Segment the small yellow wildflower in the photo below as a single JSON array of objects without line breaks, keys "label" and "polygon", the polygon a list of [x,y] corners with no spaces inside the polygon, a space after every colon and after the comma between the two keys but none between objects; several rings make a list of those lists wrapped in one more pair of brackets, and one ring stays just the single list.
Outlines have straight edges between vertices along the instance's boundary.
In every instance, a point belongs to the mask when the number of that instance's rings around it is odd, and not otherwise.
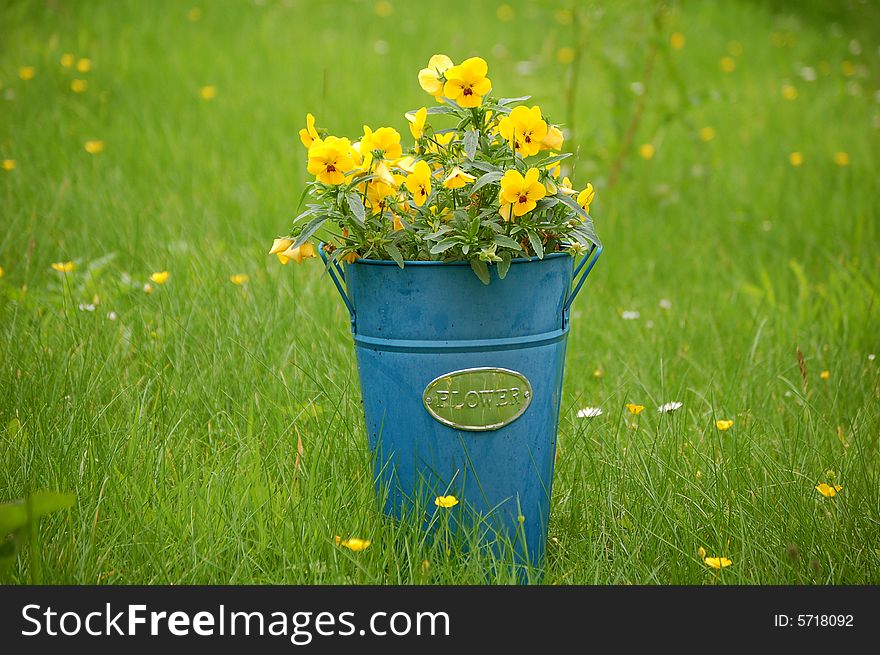
[{"label": "small yellow wildflower", "polygon": [[160,272],[155,272],[150,275],[150,281],[156,284],[161,285],[167,282],[168,278],[170,277],[170,273],[167,271],[162,271]]},{"label": "small yellow wildflower", "polygon": [[736,68],[736,63],[732,56],[725,56],[720,59],[719,63],[719,67],[722,72],[728,73],[733,72]]},{"label": "small yellow wildflower", "polygon": [[145,283],[143,287],[143,292],[144,290],[145,294],[149,295],[153,293],[153,286],[149,283]]},{"label": "small yellow wildflower", "polygon": [[557,52],[556,56],[558,62],[564,64],[569,64],[573,62],[575,57],[576,51],[572,48],[567,46],[560,48]]},{"label": "small yellow wildflower", "polygon": [[409,128],[413,138],[417,140],[421,138],[424,132],[424,127],[427,115],[427,107],[422,107],[415,112],[411,112],[404,115],[409,123]]},{"label": "small yellow wildflower", "polygon": [[515,170],[507,170],[501,180],[501,187],[500,200],[504,211],[507,204],[506,215],[502,210],[502,215],[506,220],[510,220],[510,213],[518,217],[523,215],[534,209],[538,201],[546,196],[546,187],[538,180],[540,171],[536,168],[530,168],[524,176]]},{"label": "small yellow wildflower", "polygon": [[423,90],[432,95],[439,101],[443,94],[444,84],[446,80],[445,75],[446,71],[454,66],[452,60],[447,56],[443,54],[435,54],[430,59],[426,68],[420,70],[418,77],[419,83]]},{"label": "small yellow wildflower", "polygon": [[844,60],[841,65],[841,71],[844,76],[851,76],[855,74],[855,67],[853,63],[848,60]]},{"label": "small yellow wildflower", "polygon": [[593,373],[593,377],[597,379],[601,379],[604,375],[604,371],[600,368],[596,368]]},{"label": "small yellow wildflower", "polygon": [[88,83],[87,80],[81,79],[73,79],[70,86],[71,90],[75,93],[81,93],[86,91],[88,87]]},{"label": "small yellow wildflower", "polygon": [[707,554],[704,548],[705,547],[700,546],[698,549],[698,555],[701,560],[704,560]]},{"label": "small yellow wildflower", "polygon": [[820,372],[820,379],[824,380],[828,380],[830,377],[830,371],[826,370],[824,370]]},{"label": "small yellow wildflower", "polygon": [[790,84],[783,84],[781,89],[781,93],[784,99],[791,101],[795,100],[798,96],[798,92],[796,87]]},{"label": "small yellow wildflower", "polygon": [[804,162],[804,158],[801,152],[794,151],[789,156],[789,161],[792,167],[800,167]]},{"label": "small yellow wildflower", "polygon": [[74,262],[70,261],[65,262],[56,262],[51,264],[51,268],[56,271],[63,273],[69,273],[73,271],[75,267]]},{"label": "small yellow wildflower", "polygon": [[230,278],[231,282],[236,285],[241,286],[245,284],[249,281],[249,276],[246,274],[233,274]]},{"label": "small yellow wildflower", "polygon": [[454,167],[447,177],[443,180],[443,186],[448,189],[455,189],[464,187],[468,183],[475,181],[476,177],[467,173],[458,167]]},{"label": "small yellow wildflower", "polygon": [[60,59],[60,65],[65,68],[70,68],[74,65],[75,61],[75,56],[70,53],[64,53]]},{"label": "small yellow wildflower", "polygon": [[640,146],[638,151],[640,156],[645,160],[649,160],[653,158],[655,154],[655,147],[650,143],[645,143]]},{"label": "small yellow wildflower", "polygon": [[199,21],[202,17],[203,13],[201,8],[197,7],[191,7],[187,13],[187,17],[191,22],[195,22]]},{"label": "small yellow wildflower", "polygon": [[16,160],[10,159],[4,159],[0,165],[4,171],[11,171],[15,169],[17,165]]},{"label": "small yellow wildflower", "polygon": [[473,108],[481,105],[483,97],[491,91],[491,81],[486,77],[488,70],[488,64],[480,57],[471,57],[460,64],[445,70],[446,81],[443,87],[443,95],[464,108]]},{"label": "small yellow wildflower", "polygon": [[705,557],[703,560],[705,564],[709,567],[717,570],[725,568],[731,565],[733,561],[728,558],[724,557]]},{"label": "small yellow wildflower", "polygon": [[317,251],[314,245],[310,242],[307,241],[296,248],[289,248],[282,253],[288,260],[292,260],[299,264],[303,263],[303,260],[317,257]]},{"label": "small yellow wildflower", "polygon": [[215,86],[207,85],[203,86],[199,89],[199,94],[202,99],[208,101],[212,100],[216,97],[217,91]]},{"label": "small yellow wildflower", "polygon": [[383,17],[390,16],[393,12],[393,7],[391,3],[387,0],[381,0],[375,4],[375,12],[378,16]]},{"label": "small yellow wildflower", "polygon": [[705,126],[699,130],[699,137],[703,142],[708,142],[714,139],[716,135],[716,132],[714,128],[710,126]]},{"label": "small yellow wildflower", "polygon": [[548,127],[546,135],[542,141],[540,147],[541,150],[561,150],[564,140],[564,136],[561,130],[557,126],[550,125]]},{"label": "small yellow wildflower", "polygon": [[831,498],[835,496],[839,492],[843,489],[842,485],[838,485],[832,486],[825,483],[820,483],[815,487],[817,491],[827,498]]},{"label": "small yellow wildflower", "polygon": [[405,180],[405,185],[412,195],[414,203],[420,207],[426,202],[432,191],[431,180],[431,168],[426,161],[420,160],[413,166],[413,172],[408,175]]},{"label": "small yellow wildflower", "polygon": [[35,67],[31,66],[24,66],[19,69],[19,76],[21,80],[25,81],[29,81],[33,79],[36,75],[36,71]]},{"label": "small yellow wildflower", "polygon": [[720,419],[716,421],[716,428],[720,431],[725,431],[731,428],[734,424],[734,420],[728,420]]},{"label": "small yellow wildflower", "polygon": [[850,157],[848,153],[841,151],[839,151],[834,154],[834,163],[839,166],[844,167],[850,165]]},{"label": "small yellow wildflower", "polygon": [[670,37],[670,44],[672,48],[676,50],[680,50],[684,48],[686,40],[684,35],[680,32],[674,32]]},{"label": "small yellow wildflower", "polygon": [[635,415],[639,415],[645,409],[644,405],[629,403],[625,406],[631,414]]},{"label": "small yellow wildflower", "polygon": [[448,495],[446,496],[437,496],[435,500],[435,504],[437,507],[446,508],[446,509],[451,508],[459,504],[459,500],[453,495]]},{"label": "small yellow wildflower", "polygon": [[514,18],[515,13],[513,8],[508,4],[502,4],[497,7],[496,14],[500,21],[508,22]]},{"label": "small yellow wildflower", "polygon": [[85,151],[90,154],[97,154],[102,153],[105,147],[105,143],[101,140],[90,140],[84,143],[84,147]]},{"label": "small yellow wildflower", "polygon": [[353,537],[342,541],[337,535],[336,542],[339,545],[355,552],[360,552],[365,550],[371,545],[371,541]]},{"label": "small yellow wildflower", "polygon": [[278,258],[282,265],[286,265],[290,259],[283,254],[283,253],[289,249],[294,242],[294,240],[287,238],[275,238],[268,254],[275,254]]},{"label": "small yellow wildflower", "polygon": [[82,58],[77,61],[76,66],[76,70],[81,73],[86,73],[91,71],[92,67],[92,61],[88,58]]}]

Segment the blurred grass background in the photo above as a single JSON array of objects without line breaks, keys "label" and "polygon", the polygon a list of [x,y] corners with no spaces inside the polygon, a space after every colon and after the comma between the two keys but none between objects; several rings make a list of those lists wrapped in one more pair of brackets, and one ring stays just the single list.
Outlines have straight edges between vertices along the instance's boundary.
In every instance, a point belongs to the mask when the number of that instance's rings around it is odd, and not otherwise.
[{"label": "blurred grass background", "polygon": [[[569,344],[547,574],[548,583],[878,583],[880,552],[878,317],[878,153],[880,145],[880,10],[874,2],[449,2],[53,2],[6,1],[0,9],[0,158],[8,162],[0,172],[0,501],[41,489],[74,491],[78,505],[43,522],[44,581],[51,583],[464,583],[485,581],[485,562],[426,545],[415,527],[383,521],[373,501],[353,353],[344,309],[318,264],[282,267],[265,255],[272,238],[287,231],[306,178],[304,152],[297,136],[308,110],[335,135],[358,136],[364,123],[406,131],[403,112],[430,103],[415,77],[433,53],[486,58],[497,95],[531,95],[553,120],[566,122],[576,187],[592,181],[598,191],[592,214],[607,250],[577,305]],[[355,554],[334,545],[334,535],[371,538],[370,549]],[[699,546],[734,563],[720,573],[708,570],[696,555]],[[673,399],[684,403],[678,413],[660,416],[655,407]],[[834,499],[816,493],[820,481],[844,486]],[[164,269],[170,280],[145,293],[150,274]],[[27,558],[19,558],[10,580],[29,580]],[[598,419],[575,418],[585,405],[604,408]],[[66,275],[50,269],[50,263],[71,260],[77,267]],[[628,401],[648,406],[636,419],[623,408]],[[715,429],[717,418],[736,420],[729,432]],[[85,152],[89,140],[103,141],[102,153]],[[229,282],[233,273],[250,276],[242,287]],[[59,64],[64,53],[76,56],[71,69]],[[86,80],[85,92],[72,92],[73,79]],[[805,354],[805,377],[798,368],[797,347]]]}]

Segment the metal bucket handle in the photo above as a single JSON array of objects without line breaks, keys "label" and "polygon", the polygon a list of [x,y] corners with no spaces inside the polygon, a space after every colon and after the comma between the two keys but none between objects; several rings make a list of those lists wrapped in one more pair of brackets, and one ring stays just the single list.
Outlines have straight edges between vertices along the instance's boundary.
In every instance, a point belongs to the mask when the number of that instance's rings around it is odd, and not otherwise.
[{"label": "metal bucket handle", "polygon": [[[569,309],[575,298],[578,294],[602,252],[604,247],[594,244],[591,249],[576,267],[572,276],[573,288],[563,306],[563,328],[567,327],[569,320]],[[578,274],[582,274],[579,279]]]},{"label": "metal bucket handle", "polygon": [[350,314],[351,328],[353,333],[355,333],[356,323],[356,315],[354,307],[344,288],[345,276],[343,269],[335,259],[329,261],[324,250],[324,242],[319,244],[318,251],[334,284],[341,296]]},{"label": "metal bucket handle", "polygon": [[[563,328],[567,327],[569,320],[569,310],[571,305],[581,289],[603,250],[602,246],[594,245],[574,270],[572,277],[573,288],[563,305]],[[343,285],[345,281],[345,275],[343,270],[336,260],[328,260],[323,247],[325,243],[321,243],[317,249],[333,282],[341,296],[350,314],[352,332],[356,332],[356,314],[354,306],[347,294]]]}]

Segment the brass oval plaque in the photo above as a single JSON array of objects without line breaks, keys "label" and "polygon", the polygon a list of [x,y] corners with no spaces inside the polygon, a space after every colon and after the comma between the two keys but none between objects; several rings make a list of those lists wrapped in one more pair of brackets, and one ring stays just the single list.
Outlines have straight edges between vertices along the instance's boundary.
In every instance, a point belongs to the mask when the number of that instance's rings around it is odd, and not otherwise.
[{"label": "brass oval plaque", "polygon": [[447,426],[462,430],[473,431],[496,430],[513,422],[525,412],[532,400],[532,388],[527,378],[518,372],[502,368],[484,367],[453,371],[437,378],[427,385],[423,394],[424,406],[434,419]]}]

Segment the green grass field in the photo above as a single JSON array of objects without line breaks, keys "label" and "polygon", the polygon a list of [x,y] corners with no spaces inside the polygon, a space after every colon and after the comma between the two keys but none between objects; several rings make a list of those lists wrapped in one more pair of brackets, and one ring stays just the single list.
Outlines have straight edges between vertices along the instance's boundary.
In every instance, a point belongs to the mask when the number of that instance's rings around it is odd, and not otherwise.
[{"label": "green grass field", "polygon": [[[684,3],[659,10],[653,2],[587,3],[572,16],[567,2],[492,3],[310,2],[303,0],[184,3],[180,2],[4,2],[0,12],[0,160],[15,160],[0,170],[0,502],[45,489],[75,492],[77,505],[42,520],[39,558],[45,583],[479,583],[487,580],[487,561],[427,544],[416,526],[385,521],[375,504],[347,313],[317,261],[283,267],[266,253],[273,237],[287,232],[308,174],[297,134],[309,110],[334,134],[356,136],[364,123],[407,131],[403,112],[430,102],[415,78],[432,53],[484,57],[501,96],[532,95],[548,114],[569,124],[575,178],[598,189],[592,213],[606,250],[577,304],[569,343],[545,584],[880,583],[880,360],[880,269],[877,182],[880,177],[880,10],[875,3],[825,3],[824,9],[757,1]],[[18,584],[35,579],[24,552],[3,578]],[[357,553],[336,546],[333,536],[370,538],[372,546]],[[696,554],[700,547],[733,563],[719,572],[708,568]],[[92,60],[88,73],[60,65],[64,52]],[[145,293],[150,274],[165,269],[170,279]],[[843,485],[832,499],[815,490],[819,482]],[[660,415],[656,407],[671,400],[684,403],[676,413]],[[601,406],[603,416],[579,420],[577,409]],[[103,140],[104,151],[90,155],[83,144]],[[76,268],[63,274],[49,265],[70,260]],[[628,413],[626,402],[647,406],[637,418]],[[735,420],[730,430],[718,431],[716,419]],[[88,82],[84,92],[70,90],[74,78]],[[211,85],[217,96],[205,101],[199,89]],[[234,273],[250,276],[241,287],[229,281]]]}]

